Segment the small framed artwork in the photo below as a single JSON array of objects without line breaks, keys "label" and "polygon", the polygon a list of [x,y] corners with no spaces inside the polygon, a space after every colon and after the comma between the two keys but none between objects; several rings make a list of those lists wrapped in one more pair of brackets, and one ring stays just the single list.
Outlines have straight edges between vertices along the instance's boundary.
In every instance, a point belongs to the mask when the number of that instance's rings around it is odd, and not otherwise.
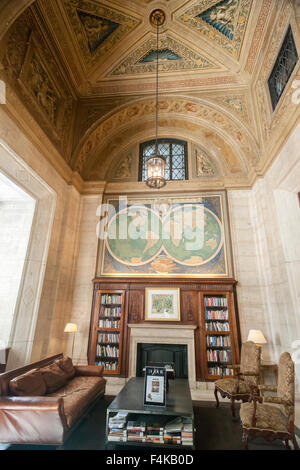
[{"label": "small framed artwork", "polygon": [[180,288],[145,288],[145,321],[180,321]]},{"label": "small framed artwork", "polygon": [[153,367],[145,366],[145,374],[144,397],[144,405],[148,405],[161,406],[166,407],[166,367]]}]

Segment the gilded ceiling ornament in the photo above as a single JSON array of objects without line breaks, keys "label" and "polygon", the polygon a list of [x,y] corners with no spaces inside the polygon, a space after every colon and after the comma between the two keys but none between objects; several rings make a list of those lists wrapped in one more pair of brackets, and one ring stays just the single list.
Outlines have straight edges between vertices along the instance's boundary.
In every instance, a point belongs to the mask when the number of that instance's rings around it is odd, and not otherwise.
[{"label": "gilded ceiling ornament", "polygon": [[163,10],[159,9],[156,9],[152,11],[150,15],[150,21],[152,25],[157,26],[161,26],[165,23],[166,17],[166,16]]},{"label": "gilded ceiling ornament", "polygon": [[118,165],[118,167],[114,173],[113,178],[119,179],[123,178],[127,178],[131,176],[132,158],[131,154],[129,157],[129,155],[123,159]]},{"label": "gilded ceiling ornament", "polygon": [[204,176],[213,176],[215,172],[213,166],[209,160],[209,158],[205,155],[203,151],[200,152],[198,149],[195,149],[196,165],[197,176],[199,177]]},{"label": "gilded ceiling ornament", "polygon": [[[178,41],[168,36],[160,37],[159,50],[159,72],[166,72],[184,70],[216,70],[220,68],[215,62],[194,51]],[[132,52],[111,72],[109,76],[128,75],[151,73],[155,72],[156,62],[156,38],[153,36]]]},{"label": "gilded ceiling ornament", "polygon": [[136,27],[140,22],[132,16],[126,15],[116,10],[101,4],[87,0],[63,0],[64,6],[83,56],[84,60],[88,65],[93,66],[99,59],[109,52],[119,43],[124,40],[124,37]]},{"label": "gilded ceiling ornament", "polygon": [[236,58],[239,58],[242,46],[247,24],[252,4],[252,0],[223,0],[217,3],[213,0],[200,0],[197,4],[187,9],[184,13],[179,15],[178,19],[188,27],[196,31],[208,40],[213,42],[224,49],[228,53]]}]

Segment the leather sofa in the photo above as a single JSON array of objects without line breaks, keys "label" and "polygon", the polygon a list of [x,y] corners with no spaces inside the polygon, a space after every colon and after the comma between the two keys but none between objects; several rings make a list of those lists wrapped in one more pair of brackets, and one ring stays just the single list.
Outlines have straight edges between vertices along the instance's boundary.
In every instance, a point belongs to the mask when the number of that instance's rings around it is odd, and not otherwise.
[{"label": "leather sofa", "polygon": [[103,367],[97,366],[73,366],[71,359],[59,354],[21,368],[0,374],[0,443],[47,445],[62,446],[71,433],[90,410],[97,400],[104,396],[105,392],[106,381],[103,377]]}]

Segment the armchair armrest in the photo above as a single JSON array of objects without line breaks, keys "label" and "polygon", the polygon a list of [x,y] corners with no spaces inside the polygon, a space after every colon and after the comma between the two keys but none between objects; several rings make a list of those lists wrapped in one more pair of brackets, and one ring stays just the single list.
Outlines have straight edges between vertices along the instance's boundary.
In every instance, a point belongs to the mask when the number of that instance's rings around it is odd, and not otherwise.
[{"label": "armchair armrest", "polygon": [[270,403],[279,404],[287,406],[293,406],[293,405],[292,401],[288,400],[285,400],[280,397],[268,396],[264,396],[263,401],[266,402]]},{"label": "armchair armrest", "polygon": [[95,376],[102,377],[103,375],[103,366],[85,365],[81,365],[83,366],[74,366],[75,370],[75,376]]},{"label": "armchair armrest", "polygon": [[67,429],[62,398],[58,397],[52,397],[43,396],[39,397],[0,397],[0,442],[14,444],[30,444],[59,445],[63,443],[65,433]]},{"label": "armchair armrest", "polygon": [[262,391],[268,391],[277,392],[277,386],[262,384],[260,385],[258,385],[259,390]]}]

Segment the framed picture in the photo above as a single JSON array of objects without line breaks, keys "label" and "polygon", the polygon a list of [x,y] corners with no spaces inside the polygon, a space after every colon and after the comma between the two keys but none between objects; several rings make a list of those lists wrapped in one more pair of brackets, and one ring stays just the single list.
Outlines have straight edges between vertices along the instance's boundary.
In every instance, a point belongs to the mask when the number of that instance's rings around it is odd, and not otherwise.
[{"label": "framed picture", "polygon": [[145,288],[145,321],[180,321],[180,288]]},{"label": "framed picture", "polygon": [[145,374],[144,397],[144,405],[166,406],[166,367],[155,367],[145,366]]}]

